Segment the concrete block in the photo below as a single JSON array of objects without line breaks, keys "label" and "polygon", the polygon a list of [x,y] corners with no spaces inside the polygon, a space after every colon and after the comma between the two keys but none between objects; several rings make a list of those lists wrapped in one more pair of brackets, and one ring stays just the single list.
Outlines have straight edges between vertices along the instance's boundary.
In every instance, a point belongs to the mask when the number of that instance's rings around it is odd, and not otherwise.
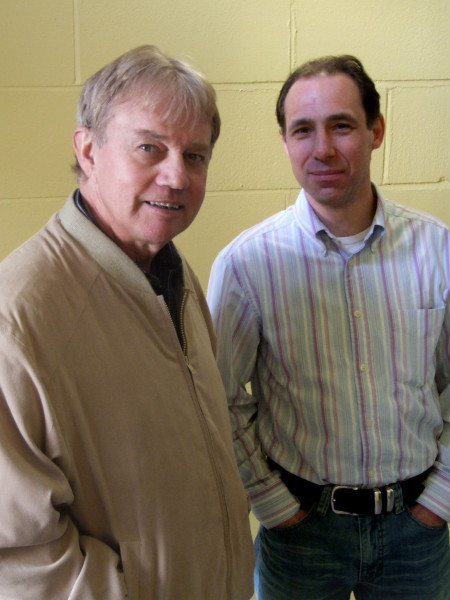
[{"label": "concrete block", "polygon": [[296,65],[314,57],[330,54],[353,54],[361,59],[370,76],[375,79],[393,80],[426,79],[441,79],[449,77],[450,37],[448,33],[450,18],[450,3],[446,0],[411,0],[400,2],[389,0],[340,0],[322,0],[307,4],[302,0],[294,0],[295,22],[296,31],[294,60]]},{"label": "concrete block", "polygon": [[29,198],[66,196],[76,184],[69,166],[73,163],[72,135],[75,125],[75,111],[80,89],[72,89],[0,90],[1,121],[0,152],[2,159],[0,163],[0,198]]},{"label": "concrete block", "polygon": [[218,91],[219,108],[223,123],[222,132],[214,152],[210,168],[209,190],[252,190],[296,187],[297,184],[292,174],[289,160],[283,149],[275,115],[275,105],[280,86],[262,86],[228,87],[221,87]]},{"label": "concrete block", "polygon": [[0,62],[0,86],[18,86],[69,85],[75,82],[73,8],[71,0],[1,0],[0,5],[0,22],[1,26],[0,51],[2,58]]},{"label": "concrete block", "polygon": [[388,119],[390,125],[386,142],[386,162],[383,183],[387,184],[400,183],[431,183],[450,180],[450,85],[429,84],[422,87],[397,87],[392,90]]},{"label": "concrete block", "polygon": [[15,200],[4,200],[0,201],[0,260],[29,238],[45,224],[53,213],[61,207],[65,200],[61,198],[57,199],[39,199],[35,198],[21,201]]},{"label": "concrete block", "polygon": [[154,44],[169,53],[188,60],[196,65],[213,82],[267,81],[282,78],[289,69],[289,26],[290,4],[288,0],[231,0],[221,3],[208,0],[197,0],[194,4],[189,0],[97,0],[79,0],[79,16],[81,71],[83,79],[123,52],[142,44]]}]

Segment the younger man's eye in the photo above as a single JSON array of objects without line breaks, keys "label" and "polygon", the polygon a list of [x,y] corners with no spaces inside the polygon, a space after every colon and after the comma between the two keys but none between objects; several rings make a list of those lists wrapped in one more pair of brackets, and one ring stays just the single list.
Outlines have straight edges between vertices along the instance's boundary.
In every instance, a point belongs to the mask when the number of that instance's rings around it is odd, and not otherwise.
[{"label": "younger man's eye", "polygon": [[190,160],[194,162],[204,162],[206,157],[200,154],[192,153],[190,153],[187,155]]},{"label": "younger man's eye", "polygon": [[310,130],[310,128],[306,126],[301,126],[303,127],[299,127],[293,131],[293,135],[296,136],[304,136],[308,134]]},{"label": "younger man's eye", "polygon": [[350,129],[350,125],[347,123],[337,123],[335,126],[336,129],[342,131],[344,131]]}]

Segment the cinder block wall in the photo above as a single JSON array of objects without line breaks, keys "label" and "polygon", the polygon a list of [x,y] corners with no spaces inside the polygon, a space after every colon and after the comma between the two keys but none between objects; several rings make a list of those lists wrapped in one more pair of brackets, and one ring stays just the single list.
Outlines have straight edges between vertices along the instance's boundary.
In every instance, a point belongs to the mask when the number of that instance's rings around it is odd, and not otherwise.
[{"label": "cinder block wall", "polygon": [[177,240],[206,287],[210,266],[217,252],[243,229],[294,202],[298,189],[280,142],[273,110],[280,85],[293,67],[306,60],[323,54],[352,53],[359,57],[379,86],[388,131],[382,148],[374,153],[373,177],[391,199],[425,210],[450,223],[450,43],[449,39],[450,3],[446,0],[315,0],[226,0],[0,0],[0,259],[34,232],[63,202],[75,184],[69,166],[72,161],[71,135],[75,124],[75,108],[82,82],[103,64],[137,44],[152,43],[195,64],[216,86],[224,126],[211,163],[207,197],[195,224]]}]

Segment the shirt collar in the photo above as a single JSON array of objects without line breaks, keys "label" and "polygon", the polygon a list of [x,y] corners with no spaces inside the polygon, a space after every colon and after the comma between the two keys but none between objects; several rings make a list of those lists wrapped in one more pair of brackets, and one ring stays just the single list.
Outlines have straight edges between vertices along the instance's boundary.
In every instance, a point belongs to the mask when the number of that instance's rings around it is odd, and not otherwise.
[{"label": "shirt collar", "polygon": [[79,189],[76,189],[74,193],[73,198],[75,205],[81,212],[82,214],[98,227],[97,223],[94,220],[88,213],[85,206],[85,202],[83,198]]},{"label": "shirt collar", "polygon": [[[321,246],[322,253],[326,255],[330,249],[335,247],[331,241],[329,232],[310,205],[303,188],[299,194],[294,207],[296,218],[299,225],[309,238]],[[380,190],[376,185],[372,183],[373,190],[377,198],[377,208],[371,225],[365,237],[365,241],[370,244],[371,251],[375,252],[379,244],[381,238],[385,232],[385,222],[384,199]]]}]

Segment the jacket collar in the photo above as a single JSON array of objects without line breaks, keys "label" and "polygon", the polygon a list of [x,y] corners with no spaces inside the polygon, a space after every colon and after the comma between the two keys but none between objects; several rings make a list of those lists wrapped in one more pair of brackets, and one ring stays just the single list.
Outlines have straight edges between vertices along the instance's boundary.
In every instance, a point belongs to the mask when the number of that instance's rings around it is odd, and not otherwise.
[{"label": "jacket collar", "polygon": [[77,207],[74,200],[75,191],[67,199],[65,203],[56,216],[64,229],[68,232],[103,269],[122,284],[149,293],[149,285],[145,276],[137,265]]}]

